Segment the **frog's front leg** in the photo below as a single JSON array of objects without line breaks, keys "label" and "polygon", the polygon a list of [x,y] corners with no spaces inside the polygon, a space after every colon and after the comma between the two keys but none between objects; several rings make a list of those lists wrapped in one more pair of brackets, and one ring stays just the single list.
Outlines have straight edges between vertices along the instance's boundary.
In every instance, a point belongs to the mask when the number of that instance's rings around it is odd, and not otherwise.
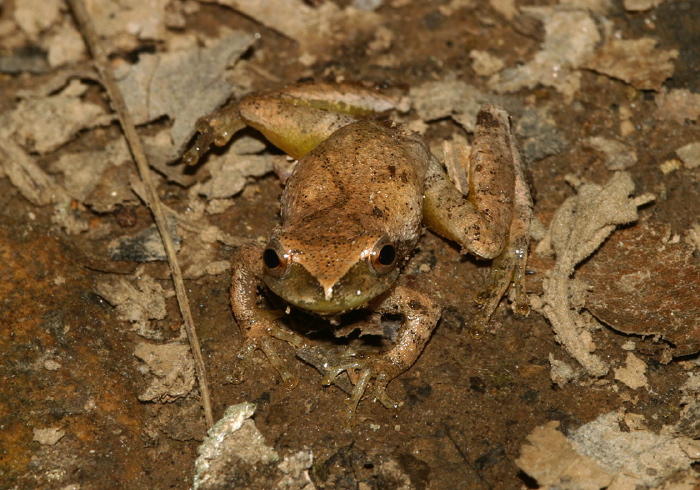
[{"label": "frog's front leg", "polygon": [[397,314],[403,317],[403,323],[397,335],[396,341],[390,349],[378,356],[371,358],[358,358],[328,369],[328,373],[323,377],[322,384],[329,385],[342,371],[347,371],[354,385],[348,404],[348,420],[352,422],[359,402],[373,379],[374,396],[387,408],[396,408],[400,405],[388,396],[386,392],[388,383],[413,365],[423,350],[438,322],[442,309],[425,294],[402,286],[395,286],[388,295],[378,299],[376,303],[369,303],[373,310],[383,314]]},{"label": "frog's front leg", "polygon": [[501,298],[510,285],[514,283],[515,299],[514,311],[527,315],[529,308],[523,287],[529,240],[529,224],[532,212],[532,199],[524,176],[523,165],[510,126],[508,114],[501,108],[488,105],[482,108],[478,114],[471,155],[469,159],[462,162],[466,176],[468,190],[464,190],[466,197],[451,182],[437,160],[433,158],[426,183],[424,209],[424,217],[427,225],[434,231],[460,244],[463,251],[485,259],[494,259],[485,291],[479,294],[476,299],[481,308],[472,331],[475,336],[482,335]]},{"label": "frog's front leg", "polygon": [[298,348],[304,347],[304,341],[297,335],[279,326],[278,321],[282,315],[280,311],[264,310],[258,307],[259,289],[265,287],[260,278],[260,273],[255,269],[255,265],[261,263],[261,249],[253,245],[237,249],[232,262],[233,276],[231,292],[231,302],[234,315],[244,337],[244,342],[237,355],[238,361],[233,376],[235,383],[241,382],[246,365],[250,362],[256,350],[261,350],[284,381],[286,387],[290,389],[295,387],[298,382],[297,378],[288,370],[285,363],[278,355],[273,344],[273,338],[286,341]]}]

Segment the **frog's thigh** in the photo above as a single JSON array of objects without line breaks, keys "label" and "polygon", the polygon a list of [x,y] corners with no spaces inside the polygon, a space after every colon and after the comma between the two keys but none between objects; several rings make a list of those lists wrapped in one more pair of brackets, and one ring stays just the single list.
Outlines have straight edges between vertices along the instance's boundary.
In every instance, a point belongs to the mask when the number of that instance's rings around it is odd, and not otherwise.
[{"label": "frog's thigh", "polygon": [[295,159],[299,159],[312,150],[336,131],[344,126],[356,121],[353,116],[329,111],[310,106],[300,105],[295,105],[293,99],[281,97],[280,94],[266,94],[268,95],[251,96],[242,100],[239,107],[242,119],[248,125],[258,130],[273,144]]},{"label": "frog's thigh", "polygon": [[382,355],[383,360],[392,366],[386,382],[412,366],[423,350],[438,322],[441,312],[441,308],[425,294],[403,286],[395,286],[390,295],[385,298],[376,306],[376,310],[381,313],[391,313],[403,315],[405,319],[392,347]]},{"label": "frog's thigh", "polygon": [[253,95],[245,98],[240,102],[239,108],[242,119],[249,125],[263,133],[268,140],[294,158],[299,159],[339,129],[356,121],[357,116],[380,113],[395,108],[400,102],[400,97],[375,91],[355,84],[322,83],[292,85],[266,94]]},{"label": "frog's thigh", "polygon": [[454,186],[438,161],[432,157],[426,182],[424,209],[425,222],[433,231],[460,244],[465,252],[487,259],[496,257],[504,248],[513,218],[515,200],[517,151],[514,144],[507,113],[502,109],[492,106],[483,106],[478,115],[470,160],[462,163],[468,175],[469,188],[467,198]]}]

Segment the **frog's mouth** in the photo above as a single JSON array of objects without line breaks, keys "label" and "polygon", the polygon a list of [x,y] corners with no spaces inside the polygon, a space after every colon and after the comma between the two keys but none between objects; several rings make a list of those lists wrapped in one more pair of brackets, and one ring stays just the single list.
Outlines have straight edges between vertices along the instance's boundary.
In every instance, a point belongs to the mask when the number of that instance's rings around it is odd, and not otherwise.
[{"label": "frog's mouth", "polygon": [[369,301],[380,295],[392,286],[398,276],[398,268],[381,275],[377,274],[367,262],[361,261],[356,264],[341,278],[333,284],[324,288],[317,279],[298,263],[292,264],[283,277],[275,277],[266,273],[264,277],[264,282],[275,294],[294,306],[321,315],[333,315],[362,307]]}]

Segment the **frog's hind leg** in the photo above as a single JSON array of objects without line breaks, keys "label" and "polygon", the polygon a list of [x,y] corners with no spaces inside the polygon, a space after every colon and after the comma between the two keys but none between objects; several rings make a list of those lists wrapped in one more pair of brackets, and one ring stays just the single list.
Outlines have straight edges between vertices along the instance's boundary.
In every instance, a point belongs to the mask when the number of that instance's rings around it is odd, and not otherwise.
[{"label": "frog's hind leg", "polygon": [[511,283],[513,284],[513,311],[521,315],[529,315],[530,308],[524,288],[529,242],[529,228],[532,215],[533,204],[529,188],[526,181],[521,158],[514,141],[511,141],[511,149],[514,161],[515,179],[514,212],[504,249],[493,261],[491,270],[487,279],[485,289],[477,295],[475,299],[479,311],[470,333],[475,337],[480,337],[485,333],[489,320]]},{"label": "frog's hind leg", "polygon": [[528,233],[532,206],[529,189],[525,180],[522,162],[511,131],[508,115],[502,108],[488,105],[482,108],[478,115],[472,150],[469,158],[461,158],[459,177],[460,191],[445,173],[441,164],[434,157],[431,161],[426,182],[424,208],[424,219],[429,228],[439,234],[460,244],[464,253],[470,253],[480,258],[493,259],[493,270],[487,281],[486,290],[478,295],[476,300],[479,310],[473,331],[475,337],[483,333],[490,318],[508,287],[514,282],[515,300],[515,311],[521,313],[530,312],[523,290],[523,284],[529,237]]},{"label": "frog's hind leg", "polygon": [[187,150],[183,156],[183,162],[187,165],[196,165],[203,156],[208,152],[212,145],[221,147],[227,144],[236,133],[246,127],[246,123],[242,120],[238,106],[238,101],[234,101],[224,106],[213,113],[202,117],[198,119],[195,125],[195,130],[199,133],[193,145]]},{"label": "frog's hind leg", "polygon": [[382,92],[368,88],[358,84],[346,83],[315,82],[292,85],[275,91],[247,97],[240,102],[240,114],[245,123],[261,132],[269,141],[295,159],[300,159],[339,129],[354,122],[359,118],[382,114],[393,109],[405,110],[403,98],[400,94],[390,91]]},{"label": "frog's hind leg", "polygon": [[234,134],[247,126],[257,129],[273,144],[295,159],[300,159],[338,129],[354,122],[359,118],[383,114],[394,109],[404,111],[408,109],[405,97],[397,91],[378,91],[362,85],[347,82],[343,83],[318,82],[292,85],[267,93],[249,95],[240,100],[234,100],[212,114],[200,118],[195,125],[199,134],[193,146],[184,154],[183,161],[190,165],[196,164],[212,145],[221,146],[226,145]]}]

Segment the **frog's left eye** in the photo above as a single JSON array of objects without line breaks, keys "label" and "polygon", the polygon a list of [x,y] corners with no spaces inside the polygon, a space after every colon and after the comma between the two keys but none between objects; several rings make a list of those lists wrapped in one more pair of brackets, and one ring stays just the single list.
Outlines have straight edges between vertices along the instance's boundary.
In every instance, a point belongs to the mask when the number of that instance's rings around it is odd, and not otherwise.
[{"label": "frog's left eye", "polygon": [[263,262],[266,272],[275,277],[281,277],[286,272],[288,264],[288,255],[282,248],[281,244],[276,240],[272,240],[270,242],[264,251],[262,256]]},{"label": "frog's left eye", "polygon": [[397,260],[397,255],[395,245],[392,243],[382,239],[374,247],[371,253],[371,262],[372,266],[377,273],[381,275],[385,274],[393,270]]}]

